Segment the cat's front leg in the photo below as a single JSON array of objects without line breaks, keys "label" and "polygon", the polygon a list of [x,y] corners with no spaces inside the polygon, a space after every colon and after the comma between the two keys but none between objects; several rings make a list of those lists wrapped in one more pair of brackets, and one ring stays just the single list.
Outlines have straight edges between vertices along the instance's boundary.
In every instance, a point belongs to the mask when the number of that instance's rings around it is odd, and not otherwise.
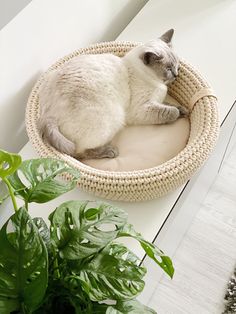
[{"label": "cat's front leg", "polygon": [[146,103],[145,104],[143,108],[143,122],[146,124],[164,124],[173,122],[177,120],[180,115],[180,112],[178,108],[175,107],[151,101]]},{"label": "cat's front leg", "polygon": [[177,108],[178,108],[178,109],[180,113],[180,117],[184,118],[189,116],[190,111],[189,110],[188,108],[182,105],[178,104],[171,104],[167,102],[164,102],[165,105],[169,106],[173,106]]}]

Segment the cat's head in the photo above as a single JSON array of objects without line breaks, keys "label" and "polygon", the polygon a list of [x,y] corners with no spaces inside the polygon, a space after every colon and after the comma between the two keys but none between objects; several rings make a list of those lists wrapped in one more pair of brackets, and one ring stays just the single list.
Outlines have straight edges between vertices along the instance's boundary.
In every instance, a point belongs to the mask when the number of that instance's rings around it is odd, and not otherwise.
[{"label": "cat's head", "polygon": [[146,66],[152,69],[156,72],[157,76],[162,79],[165,84],[171,83],[175,79],[178,74],[179,63],[179,59],[175,52],[173,51],[171,42],[174,32],[173,28],[165,32],[159,39],[150,41],[142,46],[142,52],[140,56],[141,59]]}]

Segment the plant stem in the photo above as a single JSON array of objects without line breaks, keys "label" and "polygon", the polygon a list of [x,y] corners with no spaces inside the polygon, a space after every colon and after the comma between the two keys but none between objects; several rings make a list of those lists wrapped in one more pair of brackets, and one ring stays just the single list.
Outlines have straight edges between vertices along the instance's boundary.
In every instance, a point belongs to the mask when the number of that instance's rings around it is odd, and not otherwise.
[{"label": "plant stem", "polygon": [[28,212],[28,203],[29,202],[25,201],[25,207]]},{"label": "plant stem", "polygon": [[15,198],[13,190],[10,184],[10,183],[7,178],[3,178],[2,180],[4,181],[8,188],[10,196],[11,197],[14,209],[16,212],[18,209],[18,207],[16,202],[16,198]]},{"label": "plant stem", "polygon": [[58,280],[60,278],[60,274],[58,262],[57,257],[54,262],[54,268],[55,276]]},{"label": "plant stem", "polygon": [[60,278],[60,274],[58,262],[57,255],[55,248],[52,249],[54,259],[53,264],[54,269],[53,272],[54,272],[55,278],[59,279]]},{"label": "plant stem", "polygon": [[23,302],[21,304],[21,310],[22,314],[29,314],[29,312],[26,308]]}]

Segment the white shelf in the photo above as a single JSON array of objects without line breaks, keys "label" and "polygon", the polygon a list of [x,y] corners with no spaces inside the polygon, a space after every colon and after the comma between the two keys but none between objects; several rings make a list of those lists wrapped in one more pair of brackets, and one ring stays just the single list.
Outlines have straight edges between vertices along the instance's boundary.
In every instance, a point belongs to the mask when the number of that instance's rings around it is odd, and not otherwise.
[{"label": "white shelf", "polygon": [[[185,0],[150,0],[145,6],[120,35],[117,40],[126,40],[145,41],[154,38],[169,28],[173,27],[176,29],[175,42],[176,49],[182,57],[189,61],[197,67],[211,83],[217,95],[219,95],[220,109],[220,120],[223,121],[235,98],[235,84],[236,62],[233,62],[236,54],[236,42],[232,34],[235,27],[236,2],[230,1],[210,0],[197,2]],[[149,241],[153,241],[158,232],[170,213],[183,189],[182,187],[164,197],[152,201],[139,203],[114,202],[108,201],[122,208],[128,212],[130,222],[134,224],[135,228]],[[71,199],[99,199],[77,189],[46,205],[41,205],[33,204],[31,207],[31,212],[33,216],[39,215],[46,218],[50,211],[54,209],[56,205],[63,201]],[[37,156],[29,142],[20,153],[24,159],[35,158]],[[141,257],[143,255],[141,249],[132,243],[131,245],[135,252]]]}]

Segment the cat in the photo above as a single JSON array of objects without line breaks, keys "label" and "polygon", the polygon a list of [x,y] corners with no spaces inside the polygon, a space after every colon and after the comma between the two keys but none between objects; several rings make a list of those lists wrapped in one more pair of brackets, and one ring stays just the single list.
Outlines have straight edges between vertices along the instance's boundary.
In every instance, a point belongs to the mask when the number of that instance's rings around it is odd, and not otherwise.
[{"label": "cat", "polygon": [[39,125],[42,135],[49,143],[59,151],[80,159],[103,158],[116,158],[119,153],[117,148],[111,145],[112,138],[126,125],[143,124],[159,124],[170,123],[187,114],[187,108],[180,106],[178,107],[163,103],[167,93],[167,85],[172,82],[178,76],[179,60],[172,48],[171,42],[174,30],[170,29],[159,38],[133,48],[123,57],[119,57],[112,54],[80,55],[67,62],[57,70],[48,73],[39,91],[39,99],[41,114]]}]

